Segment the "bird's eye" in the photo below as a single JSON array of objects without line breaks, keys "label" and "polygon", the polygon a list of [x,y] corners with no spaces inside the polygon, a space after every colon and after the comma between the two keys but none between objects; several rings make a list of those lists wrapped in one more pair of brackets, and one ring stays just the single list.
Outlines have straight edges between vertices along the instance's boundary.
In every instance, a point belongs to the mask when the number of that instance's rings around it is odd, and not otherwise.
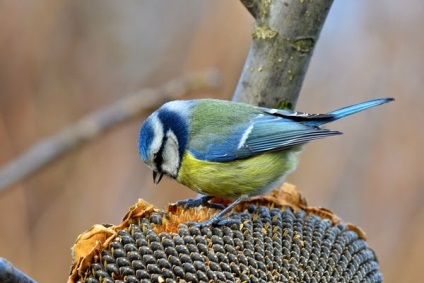
[{"label": "bird's eye", "polygon": [[158,153],[154,153],[153,156],[153,160],[156,161],[157,161],[158,157]]},{"label": "bird's eye", "polygon": [[153,162],[158,170],[161,168],[163,160],[162,156],[160,152],[158,152],[153,154]]}]

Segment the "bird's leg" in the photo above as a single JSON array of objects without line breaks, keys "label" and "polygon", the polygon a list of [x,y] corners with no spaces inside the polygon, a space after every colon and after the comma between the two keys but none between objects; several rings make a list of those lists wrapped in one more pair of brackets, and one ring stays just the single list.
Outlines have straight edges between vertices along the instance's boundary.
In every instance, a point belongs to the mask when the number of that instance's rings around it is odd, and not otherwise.
[{"label": "bird's leg", "polygon": [[209,203],[209,199],[210,200],[214,197],[212,196],[203,196],[196,198],[192,198],[178,201],[177,203],[176,201],[176,205],[183,205],[185,209],[190,208],[197,207],[201,205],[211,208],[217,209],[221,209],[221,210],[225,208],[223,205],[214,203]]},{"label": "bird's leg", "polygon": [[195,226],[196,227],[201,228],[206,226],[215,225],[235,224],[239,224],[240,222],[239,220],[227,218],[223,218],[223,216],[227,214],[229,212],[236,206],[240,203],[245,201],[250,197],[247,195],[242,195],[237,199],[220,212],[215,215],[208,220],[207,220],[203,222],[187,222],[186,224]]}]

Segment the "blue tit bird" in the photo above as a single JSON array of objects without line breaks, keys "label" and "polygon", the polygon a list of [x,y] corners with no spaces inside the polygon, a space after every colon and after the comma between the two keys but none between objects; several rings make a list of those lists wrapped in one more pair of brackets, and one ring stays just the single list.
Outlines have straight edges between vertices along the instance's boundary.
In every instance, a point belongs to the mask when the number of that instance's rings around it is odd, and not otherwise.
[{"label": "blue tit bird", "polygon": [[234,102],[212,99],[169,101],[148,117],[141,127],[138,146],[141,158],[153,171],[153,180],[157,185],[165,174],[205,197],[197,200],[187,200],[178,203],[189,205],[207,204],[212,197],[218,197],[234,200],[230,205],[207,221],[195,225],[199,227],[220,223],[223,216],[239,203],[252,196],[265,194],[280,186],[288,174],[296,168],[297,156],[307,142],[338,134],[342,132],[321,128],[323,125],[356,113],[394,100],[390,97],[365,102],[343,108],[324,114],[310,114],[287,110],[272,109]]}]

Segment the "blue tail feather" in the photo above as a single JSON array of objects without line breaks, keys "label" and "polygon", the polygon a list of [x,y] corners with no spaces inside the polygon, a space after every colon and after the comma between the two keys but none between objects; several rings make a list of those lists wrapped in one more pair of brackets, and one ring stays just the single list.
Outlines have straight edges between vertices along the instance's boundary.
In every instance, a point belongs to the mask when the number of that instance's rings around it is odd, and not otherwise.
[{"label": "blue tail feather", "polygon": [[381,99],[377,99],[356,104],[332,111],[326,114],[331,115],[328,119],[326,119],[314,120],[306,122],[305,124],[312,126],[318,126],[335,121],[337,120],[351,115],[376,106],[393,101],[394,101],[394,98],[383,98]]},{"label": "blue tail feather", "polygon": [[333,115],[333,121],[356,113],[367,109],[373,107],[386,103],[387,103],[394,100],[393,98],[384,98],[382,99],[377,99],[357,104],[345,107],[328,113],[329,114]]}]

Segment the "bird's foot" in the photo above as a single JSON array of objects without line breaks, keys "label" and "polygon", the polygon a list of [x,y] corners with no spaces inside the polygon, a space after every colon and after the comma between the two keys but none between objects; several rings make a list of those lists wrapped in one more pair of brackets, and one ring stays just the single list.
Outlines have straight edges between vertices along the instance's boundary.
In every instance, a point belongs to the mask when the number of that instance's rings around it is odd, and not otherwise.
[{"label": "bird's foot", "polygon": [[242,195],[224,209],[209,219],[205,221],[201,222],[188,222],[185,224],[199,228],[210,226],[233,224],[240,225],[241,221],[239,219],[229,218],[224,218],[224,216],[240,203],[248,199],[248,195]]},{"label": "bird's foot", "polygon": [[226,218],[220,217],[215,217],[215,216],[203,222],[187,222],[185,223],[186,225],[196,227],[200,229],[201,228],[209,226],[216,226],[233,225],[231,224],[239,225],[241,224],[241,220],[240,219],[230,218],[224,217]]},{"label": "bird's foot", "polygon": [[198,207],[202,205],[211,208],[223,210],[225,206],[215,203],[211,203],[208,201],[214,197],[212,196],[202,196],[202,197],[186,199],[185,200],[181,200],[177,202],[176,203],[177,206],[184,206],[185,209],[191,208]]}]

